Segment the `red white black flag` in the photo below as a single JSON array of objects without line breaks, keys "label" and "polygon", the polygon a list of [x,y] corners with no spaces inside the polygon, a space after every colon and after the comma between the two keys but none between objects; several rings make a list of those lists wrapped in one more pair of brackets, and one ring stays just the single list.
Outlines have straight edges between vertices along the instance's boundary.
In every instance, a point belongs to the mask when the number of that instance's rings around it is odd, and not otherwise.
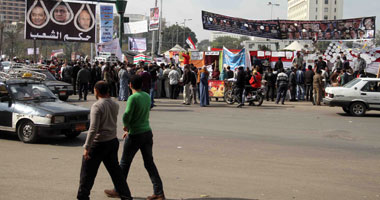
[{"label": "red white black flag", "polygon": [[196,49],[196,47],[190,36],[189,36],[186,41],[188,45],[189,45],[191,49]]}]

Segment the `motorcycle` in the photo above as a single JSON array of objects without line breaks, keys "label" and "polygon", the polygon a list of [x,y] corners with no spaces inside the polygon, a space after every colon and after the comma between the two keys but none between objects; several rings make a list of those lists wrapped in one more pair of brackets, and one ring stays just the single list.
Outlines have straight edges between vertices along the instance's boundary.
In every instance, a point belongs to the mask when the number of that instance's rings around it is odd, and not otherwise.
[{"label": "motorcycle", "polygon": [[[264,100],[264,92],[263,88],[255,89],[257,90],[254,89],[250,86],[246,86],[245,89],[245,93],[244,91],[245,101],[243,102],[248,102],[249,104],[249,106],[261,106]],[[227,103],[231,105],[238,101],[237,90],[236,86],[232,86],[231,89],[227,90],[225,93],[225,94],[224,98]],[[257,104],[254,103],[256,102]]]}]

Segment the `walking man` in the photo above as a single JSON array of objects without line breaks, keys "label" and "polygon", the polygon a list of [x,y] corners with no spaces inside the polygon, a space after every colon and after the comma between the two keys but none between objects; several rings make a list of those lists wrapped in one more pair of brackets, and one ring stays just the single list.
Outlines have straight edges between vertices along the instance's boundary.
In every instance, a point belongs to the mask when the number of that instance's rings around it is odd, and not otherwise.
[{"label": "walking man", "polygon": [[[124,130],[125,132],[123,137],[126,139],[120,164],[122,170],[125,178],[127,178],[133,158],[139,149],[140,150],[144,161],[144,165],[148,173],[153,185],[154,193],[152,196],[147,197],[147,200],[165,200],[165,197],[163,189],[162,182],[154,162],[152,150],[153,146],[153,137],[152,130],[149,124],[150,100],[150,95],[142,91],[142,85],[143,79],[139,76],[132,76],[129,85],[133,93],[129,98],[127,102],[127,106],[123,118]],[[118,197],[118,190],[105,190],[104,192],[110,197]]]},{"label": "walking man", "polygon": [[103,162],[112,179],[114,186],[120,195],[120,199],[128,200],[132,199],[129,189],[118,162],[118,154],[119,142],[116,135],[117,125],[117,118],[119,107],[120,106],[110,98],[108,85],[103,81],[98,81],[95,86],[95,97],[99,100],[91,107],[90,122],[90,126],[84,147],[84,151],[80,176],[80,183],[77,198],[79,200],[90,200],[89,196],[96,177],[99,166]]},{"label": "walking man", "polygon": [[313,86],[314,100],[314,104],[317,104],[319,107],[321,104],[323,83],[321,75],[321,71],[319,70],[318,70],[313,78]]},{"label": "walking man", "polygon": [[190,67],[189,65],[185,65],[184,70],[183,79],[184,89],[183,96],[184,100],[183,104],[188,105],[190,105],[191,101],[191,90],[190,92],[191,80],[192,72],[190,71]]},{"label": "walking man", "polygon": [[280,68],[280,73],[278,74],[276,82],[277,88],[277,95],[276,104],[278,104],[280,100],[281,98],[282,100],[282,102],[281,102],[284,106],[284,102],[286,97],[286,93],[288,89],[288,77],[286,73],[285,74],[283,67],[281,70]]},{"label": "walking man", "polygon": [[82,98],[82,92],[84,96],[83,96],[85,101],[87,100],[88,88],[89,84],[91,80],[91,72],[88,70],[86,65],[83,65],[83,67],[78,73],[77,78],[77,82],[79,86],[79,100],[83,99]]}]

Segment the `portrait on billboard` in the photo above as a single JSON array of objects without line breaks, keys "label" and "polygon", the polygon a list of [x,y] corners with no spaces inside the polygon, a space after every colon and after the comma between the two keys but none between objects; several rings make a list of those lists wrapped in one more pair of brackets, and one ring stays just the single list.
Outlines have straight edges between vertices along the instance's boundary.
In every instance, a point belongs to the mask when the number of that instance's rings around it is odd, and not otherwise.
[{"label": "portrait on billboard", "polygon": [[60,25],[65,25],[69,23],[73,20],[74,16],[72,9],[71,9],[69,4],[65,2],[57,2],[57,3],[53,8],[51,12],[50,16],[53,22]]},{"label": "portrait on billboard", "polygon": [[36,0],[32,5],[27,13],[26,20],[29,25],[35,28],[40,29],[44,27],[48,24],[50,18],[49,17],[48,12],[45,5],[43,1],[38,1]]}]

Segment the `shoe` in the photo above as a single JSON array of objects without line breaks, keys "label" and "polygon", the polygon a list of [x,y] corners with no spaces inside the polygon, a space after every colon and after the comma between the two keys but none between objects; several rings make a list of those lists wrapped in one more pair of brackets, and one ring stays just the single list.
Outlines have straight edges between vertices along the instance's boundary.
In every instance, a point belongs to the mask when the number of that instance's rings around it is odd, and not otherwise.
[{"label": "shoe", "polygon": [[198,104],[198,102],[194,102],[194,104]]},{"label": "shoe", "polygon": [[108,189],[104,190],[104,194],[105,193],[107,197],[112,198],[120,198],[120,196],[118,192],[117,193],[114,189],[106,190]]},{"label": "shoe", "polygon": [[286,104],[282,103],[280,104],[284,105]]},{"label": "shoe", "polygon": [[163,194],[159,195],[155,195],[155,194],[151,196],[149,196],[145,199],[148,200],[166,200],[165,195]]},{"label": "shoe", "polygon": [[243,106],[243,104],[239,104],[237,107],[238,108],[242,108]]},{"label": "shoe", "polygon": [[78,98],[78,101],[81,101],[82,99],[83,98]]}]

